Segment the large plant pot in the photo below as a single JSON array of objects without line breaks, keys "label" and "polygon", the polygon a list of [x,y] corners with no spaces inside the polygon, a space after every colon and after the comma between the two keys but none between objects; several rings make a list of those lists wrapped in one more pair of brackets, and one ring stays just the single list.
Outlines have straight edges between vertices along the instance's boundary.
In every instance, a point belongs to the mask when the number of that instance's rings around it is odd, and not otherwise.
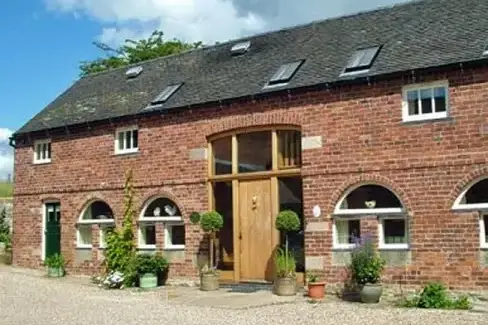
[{"label": "large plant pot", "polygon": [[297,287],[296,278],[294,277],[285,277],[283,278],[276,278],[274,282],[274,293],[279,296],[291,296],[296,295],[297,291]]},{"label": "large plant pot", "polygon": [[200,289],[203,291],[214,291],[219,289],[219,278],[218,274],[213,273],[210,273],[206,274],[202,274],[201,277]]},{"label": "large plant pot", "polygon": [[381,284],[365,284],[360,290],[360,298],[361,302],[366,303],[378,303],[382,294],[383,288]]},{"label": "large plant pot", "polygon": [[12,250],[8,248],[5,248],[2,252],[0,249],[0,264],[4,264],[8,265],[12,264]]},{"label": "large plant pot", "polygon": [[47,276],[50,277],[56,278],[61,277],[63,277],[65,273],[64,270],[64,268],[50,267],[48,267],[47,270]]},{"label": "large plant pot", "polygon": [[323,299],[325,295],[325,282],[310,282],[312,283],[308,283],[308,296],[313,299]]},{"label": "large plant pot", "polygon": [[146,273],[141,276],[139,276],[139,287],[143,289],[147,289],[156,288],[158,285],[158,279],[157,274],[151,273]]}]

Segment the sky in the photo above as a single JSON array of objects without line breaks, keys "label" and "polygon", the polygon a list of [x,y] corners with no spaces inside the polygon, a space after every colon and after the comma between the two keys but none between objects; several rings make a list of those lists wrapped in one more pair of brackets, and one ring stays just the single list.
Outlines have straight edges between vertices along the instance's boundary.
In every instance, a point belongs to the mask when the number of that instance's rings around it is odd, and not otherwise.
[{"label": "sky", "polygon": [[309,22],[315,20],[343,15],[408,1],[404,0],[340,0],[334,1],[316,0],[111,0],[7,0],[2,3],[2,16],[0,20],[0,29],[4,31],[0,56],[0,60],[3,64],[0,75],[0,179],[13,170],[12,153],[4,144],[11,133],[19,128],[73,83],[79,76],[78,66],[81,61],[94,59],[102,54],[92,44],[93,40],[116,46],[128,38],[135,39],[146,37],[155,29],[162,30],[167,38],[178,38],[188,42],[201,41],[207,44]]}]

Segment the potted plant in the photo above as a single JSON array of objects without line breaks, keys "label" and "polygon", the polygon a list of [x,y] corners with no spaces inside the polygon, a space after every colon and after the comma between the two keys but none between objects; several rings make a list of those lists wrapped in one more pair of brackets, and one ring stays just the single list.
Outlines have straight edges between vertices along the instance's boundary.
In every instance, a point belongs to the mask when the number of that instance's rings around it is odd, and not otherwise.
[{"label": "potted plant", "polygon": [[309,275],[308,280],[308,296],[313,299],[323,299],[325,295],[325,282],[321,281],[319,281],[319,277],[316,275],[311,274],[313,275]]},{"label": "potted plant", "polygon": [[219,289],[219,275],[216,266],[214,266],[214,240],[217,232],[222,228],[224,223],[223,218],[217,211],[209,211],[200,216],[199,214],[194,212],[190,217],[191,222],[195,224],[199,223],[202,229],[209,239],[209,260],[207,265],[203,266],[200,270],[200,289],[203,291],[213,291]]},{"label": "potted plant", "polygon": [[0,260],[0,264],[5,264],[9,265],[12,264],[12,249],[11,240],[11,236],[8,232],[8,234],[0,234],[0,248],[3,248],[3,253],[1,251],[2,249],[0,249]]},{"label": "potted plant", "polygon": [[285,234],[285,250],[280,249],[279,248],[275,257],[276,277],[274,283],[274,293],[281,296],[291,296],[296,294],[297,290],[295,270],[296,270],[296,261],[294,255],[289,251],[288,232],[298,231],[300,228],[300,221],[298,216],[294,211],[288,210],[284,210],[278,214],[275,225],[277,229]]},{"label": "potted plant", "polygon": [[352,251],[350,268],[353,281],[359,286],[360,293],[360,298],[363,303],[378,303],[382,293],[382,286],[380,282],[382,273],[385,265],[385,261],[378,254],[371,240],[367,239],[363,243],[359,243],[356,248]]},{"label": "potted plant", "polygon": [[156,255],[148,254],[138,254],[135,259],[135,268],[139,281],[139,288],[145,289],[156,288],[158,285],[158,276],[160,276],[162,272],[168,268],[168,263],[166,259],[161,254]]},{"label": "potted plant", "polygon": [[63,277],[65,274],[65,261],[63,255],[61,254],[56,253],[46,258],[44,264],[46,265],[47,269],[47,276],[50,277]]}]

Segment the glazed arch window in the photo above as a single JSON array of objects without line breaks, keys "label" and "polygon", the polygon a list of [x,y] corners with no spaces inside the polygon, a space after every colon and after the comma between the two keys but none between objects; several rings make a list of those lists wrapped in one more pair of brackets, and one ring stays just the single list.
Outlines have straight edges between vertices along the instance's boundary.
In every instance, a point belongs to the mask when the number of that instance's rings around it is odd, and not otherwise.
[{"label": "glazed arch window", "polygon": [[37,164],[50,163],[51,161],[51,141],[50,139],[46,139],[44,140],[39,140],[34,142],[34,163]]},{"label": "glazed arch window", "polygon": [[488,249],[488,177],[485,177],[480,180],[477,180],[469,184],[461,193],[455,201],[453,206],[453,210],[458,211],[473,211],[480,212],[479,228],[480,230],[480,247],[483,248]]},{"label": "glazed arch window", "polygon": [[156,249],[157,245],[157,241],[156,237],[157,229],[156,225],[159,223],[163,223],[165,230],[165,236],[164,249],[185,249],[185,228],[181,212],[178,206],[170,199],[163,197],[158,197],[149,202],[144,208],[139,219],[138,243],[139,249]]},{"label": "glazed arch window", "polygon": [[212,155],[210,176],[243,174],[250,173],[263,173],[267,172],[291,169],[299,169],[301,166],[301,132],[293,129],[273,130],[265,130],[241,132],[219,138],[210,143]]},{"label": "glazed arch window", "polygon": [[77,248],[92,248],[92,225],[99,225],[99,247],[103,249],[106,245],[106,239],[109,232],[115,228],[115,221],[113,212],[109,205],[99,199],[88,204],[82,213],[77,223]]},{"label": "glazed arch window", "polygon": [[382,186],[373,184],[366,184],[354,188],[348,191],[339,201],[334,211],[333,234],[333,247],[337,249],[350,249],[354,247],[361,236],[361,219],[366,216],[376,216],[378,219],[378,227],[379,249],[408,249],[409,245],[409,235],[408,220],[406,212],[402,204],[396,195],[388,189]]}]

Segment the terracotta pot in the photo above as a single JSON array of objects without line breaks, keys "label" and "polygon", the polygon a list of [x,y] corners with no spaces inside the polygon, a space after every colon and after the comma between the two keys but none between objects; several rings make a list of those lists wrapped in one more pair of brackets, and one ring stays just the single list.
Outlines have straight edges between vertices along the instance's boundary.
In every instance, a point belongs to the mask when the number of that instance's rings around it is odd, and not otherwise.
[{"label": "terracotta pot", "polygon": [[202,274],[201,277],[200,290],[205,291],[214,291],[219,289],[219,278],[218,274],[214,273],[205,273],[207,274]]},{"label": "terracotta pot", "polygon": [[296,278],[294,277],[284,277],[282,278],[276,278],[274,282],[274,293],[279,296],[291,296],[296,295],[297,291],[297,287]]},{"label": "terracotta pot", "polygon": [[313,299],[323,299],[325,295],[325,282],[309,282],[308,285],[308,296]]},{"label": "terracotta pot", "polygon": [[360,290],[360,296],[361,302],[366,303],[378,303],[382,294],[382,285],[378,283],[374,284],[370,284],[368,283],[363,286]]}]

